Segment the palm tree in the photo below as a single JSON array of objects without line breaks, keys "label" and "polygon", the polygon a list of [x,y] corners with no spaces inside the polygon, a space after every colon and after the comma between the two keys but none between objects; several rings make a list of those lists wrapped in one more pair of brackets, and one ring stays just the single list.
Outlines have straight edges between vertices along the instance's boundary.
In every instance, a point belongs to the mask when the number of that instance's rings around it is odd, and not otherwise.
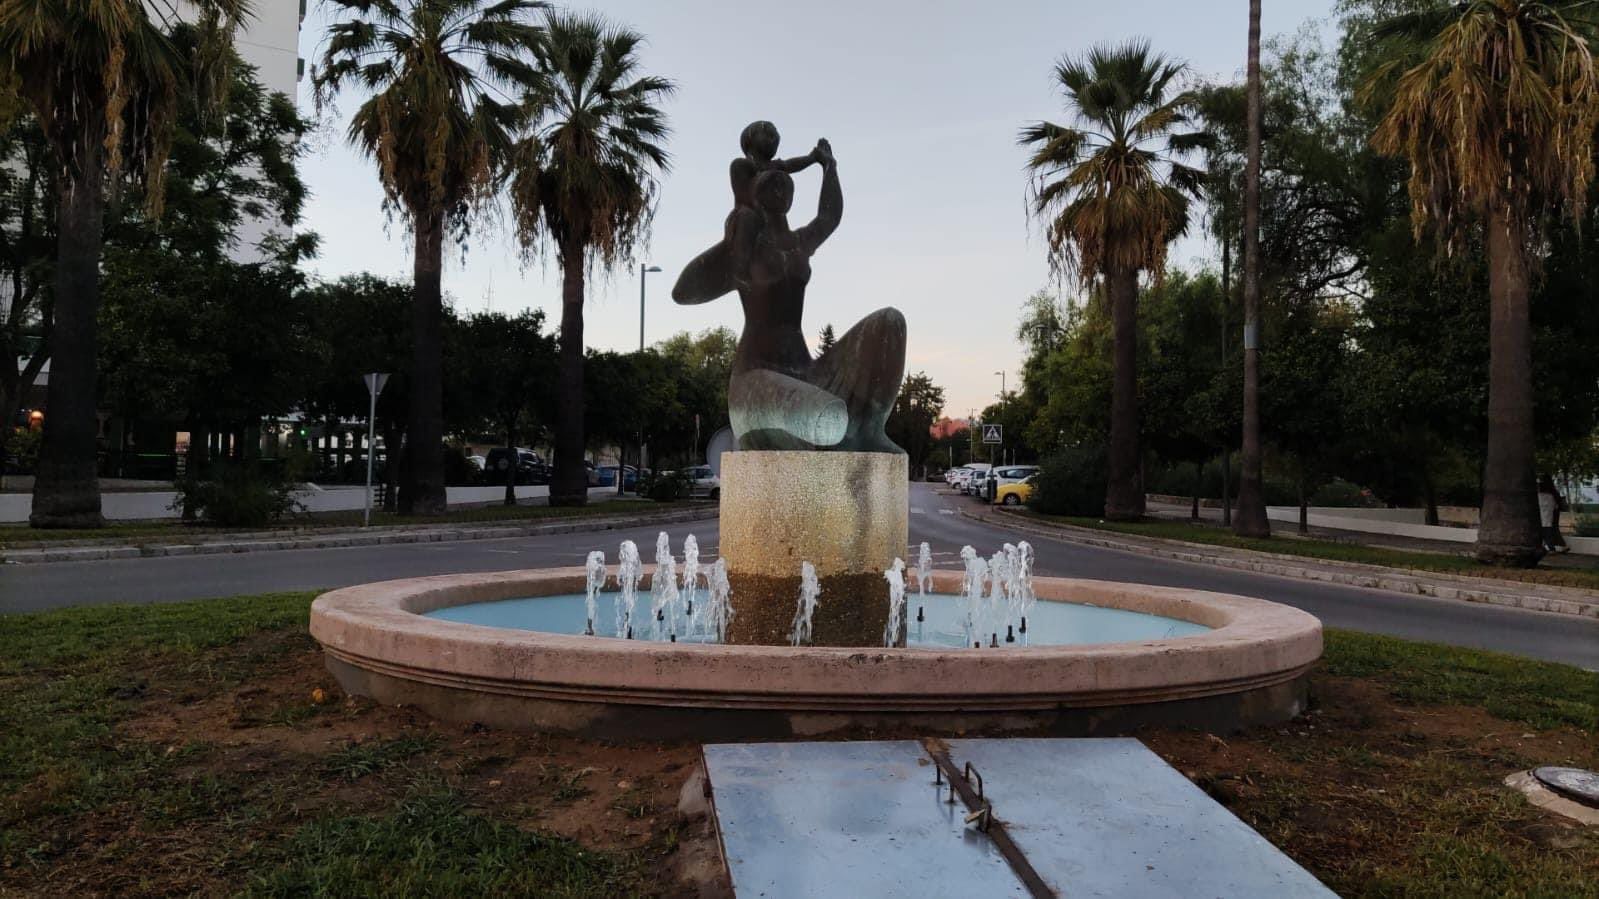
[{"label": "palm tree", "polygon": [[528,15],[545,4],[531,0],[327,0],[336,9],[324,57],[313,78],[319,108],[350,86],[370,94],[350,118],[348,141],[376,162],[388,205],[399,210],[411,226],[414,241],[412,330],[414,339],[401,512],[417,515],[441,515],[446,509],[443,454],[442,265],[444,243],[452,234],[461,235],[480,204],[492,196],[497,172],[509,157],[517,115],[515,97],[532,72],[529,60],[541,34]]},{"label": "palm tree", "polygon": [[1407,158],[1411,167],[1409,190],[1417,236],[1431,224],[1452,247],[1474,237],[1485,245],[1489,272],[1490,356],[1487,452],[1483,474],[1484,492],[1476,557],[1490,563],[1532,567],[1542,555],[1535,475],[1529,295],[1545,225],[1562,214],[1580,222],[1594,168],[1594,131],[1599,122],[1599,79],[1588,44],[1587,23],[1577,26],[1571,17],[1592,3],[1575,0],[1473,0],[1388,20],[1379,34],[1422,39],[1422,59],[1407,68],[1396,62],[1379,71],[1368,86],[1369,97],[1392,87],[1391,101],[1373,136],[1377,151]]},{"label": "palm tree", "polygon": [[1019,143],[1034,148],[1028,166],[1035,176],[1030,198],[1033,213],[1045,226],[1053,266],[1060,272],[1074,274],[1085,285],[1102,276],[1112,308],[1114,370],[1105,515],[1110,520],[1141,518],[1144,510],[1137,399],[1136,308],[1140,271],[1159,279],[1163,272],[1168,244],[1188,228],[1188,197],[1197,193],[1205,176],[1180,162],[1181,156],[1207,142],[1203,134],[1184,130],[1190,121],[1191,95],[1172,91],[1186,67],[1153,52],[1145,40],[1115,46],[1097,46],[1080,59],[1066,58],[1056,66],[1056,76],[1080,128],[1040,121],[1023,129]]},{"label": "palm tree", "polygon": [[77,0],[72,3],[0,0],[0,92],[19,102],[0,105],[33,115],[42,129],[59,167],[54,313],[47,407],[30,517],[32,527],[87,528],[103,524],[97,472],[97,357],[96,320],[99,304],[99,271],[107,187],[125,173],[145,178],[146,198],[151,215],[160,214],[162,176],[181,97],[192,96],[208,108],[223,95],[226,77],[216,77],[237,26],[250,11],[250,0],[201,0],[195,3],[202,51],[190,69],[165,34],[179,22],[175,4],[142,0]]},{"label": "palm tree", "polygon": [[580,505],[586,502],[584,399],[584,312],[586,275],[594,264],[606,270],[628,263],[648,233],[658,191],[657,177],[670,167],[664,144],[670,130],[659,104],[676,89],[669,80],[641,73],[637,51],[644,38],[592,14],[550,11],[544,15],[545,36],[523,105],[528,130],[517,145],[510,180],[510,193],[520,241],[531,251],[552,250],[563,274],[554,470],[550,495],[552,505]]},{"label": "palm tree", "polygon": [[1262,135],[1262,90],[1260,64],[1261,0],[1250,0],[1247,76],[1247,145],[1244,192],[1243,279],[1243,301],[1245,322],[1241,467],[1237,509],[1233,524],[1235,534],[1251,537],[1270,537],[1270,526],[1264,502],[1259,394],[1260,336],[1260,198]]}]

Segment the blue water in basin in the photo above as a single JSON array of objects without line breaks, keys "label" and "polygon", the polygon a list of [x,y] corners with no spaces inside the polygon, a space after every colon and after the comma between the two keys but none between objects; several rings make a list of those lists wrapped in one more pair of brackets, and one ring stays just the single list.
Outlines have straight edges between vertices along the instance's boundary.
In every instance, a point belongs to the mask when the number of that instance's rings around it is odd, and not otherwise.
[{"label": "blue water in basin", "polygon": [[[1100,644],[1186,637],[1209,632],[1209,627],[1173,618],[1087,605],[1039,600],[1028,617],[1026,633],[1019,633],[1019,622],[1010,622],[1016,642],[1007,644],[1006,621],[992,618],[980,638],[986,647],[997,637],[1000,646],[1051,646]],[[574,635],[584,634],[587,615],[583,594],[511,599],[462,605],[426,613],[430,618],[485,626]],[[966,604],[960,596],[931,594],[924,599],[913,593],[907,598],[908,642],[911,647],[952,648],[972,645],[965,628]],[[605,592],[598,597],[595,627],[597,637],[615,638],[615,593]],[[650,638],[649,594],[641,593],[635,608],[635,638]],[[701,625],[677,636],[682,642],[715,642]],[[696,604],[695,614],[703,615],[703,606]]]}]

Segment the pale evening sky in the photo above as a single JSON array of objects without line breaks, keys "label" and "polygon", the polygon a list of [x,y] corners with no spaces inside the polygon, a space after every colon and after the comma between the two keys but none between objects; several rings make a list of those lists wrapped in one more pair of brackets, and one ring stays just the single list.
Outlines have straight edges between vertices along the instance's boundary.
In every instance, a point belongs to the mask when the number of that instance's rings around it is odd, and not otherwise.
[{"label": "pale evening sky", "polygon": [[[977,5],[949,0],[720,0],[617,0],[589,6],[649,37],[641,55],[648,71],[675,79],[680,91],[671,101],[673,171],[665,178],[647,259],[665,271],[650,276],[646,336],[651,344],[676,332],[742,324],[736,295],[699,307],[676,307],[668,292],[683,264],[718,239],[731,202],[726,165],[738,152],[738,132],[754,118],[774,120],[784,137],[782,155],[803,155],[823,136],[834,145],[845,195],[844,223],[817,255],[804,322],[811,341],[826,323],[842,332],[868,312],[890,304],[904,311],[909,323],[908,372],[925,371],[946,390],[948,415],[963,416],[994,401],[1004,369],[1014,389],[1022,353],[1013,333],[1022,301],[1039,288],[1052,289],[1043,242],[1025,214],[1024,152],[1014,143],[1020,125],[1039,118],[1066,119],[1050,73],[1057,58],[1101,42],[1143,36],[1208,79],[1241,74],[1246,58],[1247,3],[1242,0],[1125,0],[1115,3],[1068,0],[1003,0]],[[322,252],[311,268],[322,278],[363,271],[409,279],[411,245],[402,223],[384,224],[375,169],[345,144],[343,118],[330,112],[311,142],[301,171],[312,192],[303,224],[322,235]],[[449,254],[443,284],[460,311],[543,308],[552,324],[559,319],[560,280],[553,266],[525,268],[502,226],[479,227],[465,255]],[[590,285],[586,338],[591,347],[625,350],[638,346],[637,266]],[[1265,4],[1264,33],[1275,36],[1331,15],[1334,0],[1274,0]],[[301,53],[311,65],[321,51],[326,20],[314,1],[302,34]],[[818,178],[814,168],[799,177],[793,219],[797,225],[814,216]],[[1204,241],[1189,237],[1174,248],[1174,264],[1202,265],[1213,252]],[[301,110],[312,113],[308,78],[301,84]]]}]

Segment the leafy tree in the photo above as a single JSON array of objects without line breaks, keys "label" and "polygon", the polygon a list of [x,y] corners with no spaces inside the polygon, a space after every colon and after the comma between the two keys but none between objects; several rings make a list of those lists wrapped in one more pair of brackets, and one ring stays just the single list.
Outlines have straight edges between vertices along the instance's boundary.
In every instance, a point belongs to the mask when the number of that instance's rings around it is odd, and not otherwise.
[{"label": "leafy tree", "polygon": [[1476,553],[1485,562],[1531,566],[1542,556],[1535,485],[1531,297],[1534,276],[1549,220],[1564,215],[1580,219],[1594,170],[1594,128],[1599,125],[1599,80],[1582,26],[1567,20],[1588,3],[1535,0],[1475,0],[1391,18],[1379,33],[1412,38],[1424,46],[1422,61],[1401,72],[1398,59],[1380,71],[1373,85],[1392,78],[1392,99],[1373,139],[1378,151],[1406,158],[1411,164],[1410,195],[1418,237],[1428,226],[1437,229],[1451,246],[1480,234],[1488,260],[1490,308],[1489,422],[1482,511]]},{"label": "leafy tree", "polygon": [[[299,404],[312,366],[310,320],[298,270],[278,263],[240,264],[225,260],[207,261],[178,257],[157,247],[113,251],[107,255],[100,348],[106,403],[128,420],[174,419],[188,422],[202,448],[207,433],[232,433],[246,460],[254,461],[262,417],[286,415]],[[203,457],[194,467],[197,474],[204,466]]]},{"label": "leafy tree", "polygon": [[209,107],[226,80],[217,77],[236,28],[249,10],[248,0],[198,0],[200,51],[189,68],[164,33],[176,22],[176,7],[137,0],[80,0],[73,2],[0,2],[0,89],[10,101],[0,105],[32,113],[52,151],[58,172],[56,221],[57,249],[54,276],[48,406],[29,522],[36,527],[98,527],[102,522],[96,467],[98,423],[96,412],[97,315],[100,302],[100,268],[107,185],[125,172],[143,176],[149,186],[144,198],[153,216],[161,210],[163,173],[181,97]]},{"label": "leafy tree", "polygon": [[306,383],[302,410],[309,418],[342,421],[363,419],[370,411],[370,399],[362,377],[372,372],[391,375],[376,403],[374,430],[383,441],[387,457],[382,470],[386,511],[398,511],[399,457],[409,413],[409,363],[412,358],[410,310],[415,296],[411,284],[362,273],[312,287],[307,292],[307,312],[310,317],[313,366]]},{"label": "leafy tree", "polygon": [[922,371],[907,377],[902,385],[887,422],[886,431],[891,440],[906,450],[912,471],[925,466],[933,445],[931,429],[943,411],[945,400],[944,390]]},{"label": "leafy tree", "polygon": [[1108,479],[1105,515],[1111,519],[1137,519],[1143,514],[1137,397],[1137,300],[1139,272],[1162,274],[1168,244],[1188,228],[1188,195],[1200,190],[1204,174],[1181,163],[1181,156],[1206,142],[1202,133],[1185,131],[1193,97],[1171,90],[1185,68],[1154,53],[1145,41],[1095,48],[1079,59],[1064,59],[1055,71],[1079,127],[1040,122],[1023,130],[1020,143],[1035,148],[1028,164],[1035,174],[1032,196],[1033,213],[1045,226],[1053,265],[1076,275],[1085,285],[1103,276],[1113,315],[1114,376],[1111,402]]},{"label": "leafy tree", "polygon": [[669,167],[664,143],[670,131],[659,104],[675,90],[670,80],[641,73],[638,52],[643,36],[588,14],[548,11],[544,19],[545,38],[537,48],[537,66],[529,75],[521,110],[528,128],[516,147],[509,188],[519,236],[525,247],[552,249],[563,275],[555,465],[549,501],[558,505],[582,505],[588,500],[584,464],[584,309],[587,273],[596,264],[606,271],[630,261],[648,232],[658,191],[657,177]]},{"label": "leafy tree", "polygon": [[[547,404],[536,401],[548,393],[556,372],[556,345],[553,336],[543,333],[544,312],[528,310],[514,316],[488,312],[463,319],[452,329],[455,347],[450,368],[461,398],[450,405],[466,420],[462,424],[484,426],[503,437],[505,447],[515,449],[520,438],[539,433],[547,423]],[[514,505],[516,501],[514,477],[506,478],[505,505]]]},{"label": "leafy tree", "polygon": [[832,349],[836,342],[836,336],[833,326],[829,323],[820,331],[818,353],[824,353]]},{"label": "leafy tree", "polygon": [[505,97],[533,79],[526,57],[542,37],[527,15],[543,3],[521,0],[328,0],[335,13],[322,63],[312,77],[320,109],[349,87],[370,94],[351,117],[347,139],[376,163],[388,206],[401,212],[413,231],[414,266],[408,451],[400,507],[407,514],[438,515],[446,510],[444,464],[439,451],[443,438],[443,343],[444,309],[441,284],[443,249],[449,235],[463,236],[477,206],[491,195],[497,172],[510,154],[519,110]]},{"label": "leafy tree", "polygon": [[0,121],[10,118],[10,125],[0,132],[0,274],[8,305],[0,319],[0,360],[28,360],[21,365],[0,363],[0,452],[15,453],[11,443],[25,432],[29,446],[37,450],[37,433],[14,431],[12,418],[22,402],[25,385],[33,385],[49,358],[48,337],[52,313],[49,301],[50,264],[55,248],[54,221],[49,211],[55,206],[55,167],[50,148],[36,122],[28,114],[12,117],[0,112]]}]

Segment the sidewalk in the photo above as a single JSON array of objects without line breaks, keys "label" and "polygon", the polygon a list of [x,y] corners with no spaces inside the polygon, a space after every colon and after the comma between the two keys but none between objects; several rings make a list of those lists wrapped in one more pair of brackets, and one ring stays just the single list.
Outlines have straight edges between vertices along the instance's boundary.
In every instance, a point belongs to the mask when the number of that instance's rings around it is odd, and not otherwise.
[{"label": "sidewalk", "polygon": [[1109,532],[1030,519],[1018,513],[980,507],[975,510],[962,510],[962,515],[998,527],[1074,543],[1180,561],[1284,577],[1432,597],[1599,619],[1599,591],[1420,571],[1349,562],[1321,560],[1175,540]]},{"label": "sidewalk", "polygon": [[[1427,539],[1362,531],[1357,531],[1311,526],[1306,536],[1342,543],[1397,550],[1430,552],[1460,556],[1470,556],[1471,544]],[[1191,506],[1152,501],[1147,502],[1147,514],[1154,519],[1191,523]],[[1599,558],[1574,554],[1561,554],[1547,557],[1539,564],[1551,568],[1584,569],[1599,569]],[[1221,509],[1202,506],[1200,510],[1201,523],[1221,526],[1223,514]],[[1273,534],[1298,536],[1297,523],[1272,521]]]},{"label": "sidewalk", "polygon": [[71,545],[0,551],[0,556],[6,564],[35,564],[133,558],[219,554],[495,539],[599,531],[708,520],[718,517],[719,509],[715,504],[685,509],[598,517],[576,516],[552,520],[504,523],[461,523],[435,526],[417,525],[311,528],[288,531],[265,531],[207,535],[188,539],[153,537],[135,542],[101,541]]}]

